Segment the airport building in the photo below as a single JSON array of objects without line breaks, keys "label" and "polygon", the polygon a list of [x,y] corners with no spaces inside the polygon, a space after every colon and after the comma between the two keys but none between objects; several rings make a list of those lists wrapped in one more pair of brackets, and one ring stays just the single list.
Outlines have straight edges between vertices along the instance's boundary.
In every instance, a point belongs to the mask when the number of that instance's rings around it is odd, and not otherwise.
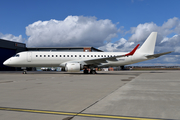
[{"label": "airport building", "polygon": [[7,59],[13,56],[14,55],[19,52],[26,51],[56,51],[69,52],[67,51],[72,52],[104,52],[100,50],[93,47],[45,47],[31,48],[27,48],[26,45],[27,44],[16,42],[0,39],[0,57],[1,55],[0,60],[0,71],[11,71],[20,70],[20,68],[8,67],[3,65],[3,62]]},{"label": "airport building", "polygon": [[6,70],[12,71],[17,70],[17,68],[9,67],[3,65],[3,62],[7,59],[11,57],[17,53],[22,51],[26,51],[27,50],[26,48],[26,44],[21,43],[17,42],[10,41],[6,40],[0,39],[0,57],[1,55],[0,60],[0,71],[8,71]]}]

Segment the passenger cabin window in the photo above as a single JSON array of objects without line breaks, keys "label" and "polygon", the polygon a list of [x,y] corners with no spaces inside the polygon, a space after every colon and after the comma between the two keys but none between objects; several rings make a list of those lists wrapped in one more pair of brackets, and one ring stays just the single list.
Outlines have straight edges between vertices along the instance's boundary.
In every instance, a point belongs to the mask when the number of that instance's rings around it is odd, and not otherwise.
[{"label": "passenger cabin window", "polygon": [[96,55],[93,56],[96,57]]},{"label": "passenger cabin window", "polygon": [[51,56],[54,57],[54,55]]},{"label": "passenger cabin window", "polygon": [[82,56],[85,57],[85,55]]},{"label": "passenger cabin window", "polygon": [[58,57],[58,55],[55,56]]},{"label": "passenger cabin window", "polygon": [[61,55],[58,56],[61,57]]},{"label": "passenger cabin window", "polygon": [[81,55],[78,56],[81,57]]},{"label": "passenger cabin window", "polygon": [[100,57],[100,55],[97,56]]},{"label": "passenger cabin window", "polygon": [[73,57],[73,55],[70,56]]},{"label": "passenger cabin window", "polygon": [[66,56],[69,57],[69,55]]},{"label": "passenger cabin window", "polygon": [[106,55],[103,56],[106,57]]},{"label": "passenger cabin window", "polygon": [[74,56],[77,57],[77,55]]},{"label": "passenger cabin window", "polygon": [[46,57],[46,55],[43,56]]},{"label": "passenger cabin window", "polygon": [[50,55],[47,56],[50,57]]},{"label": "passenger cabin window", "polygon": [[42,55],[39,56],[42,57]]},{"label": "passenger cabin window", "polygon": [[38,57],[38,55],[35,56]]},{"label": "passenger cabin window", "polygon": [[86,56],[89,57],[89,55]]},{"label": "passenger cabin window", "polygon": [[64,56],[65,58],[65,55]]},{"label": "passenger cabin window", "polygon": [[90,56],[93,57],[93,55]]}]

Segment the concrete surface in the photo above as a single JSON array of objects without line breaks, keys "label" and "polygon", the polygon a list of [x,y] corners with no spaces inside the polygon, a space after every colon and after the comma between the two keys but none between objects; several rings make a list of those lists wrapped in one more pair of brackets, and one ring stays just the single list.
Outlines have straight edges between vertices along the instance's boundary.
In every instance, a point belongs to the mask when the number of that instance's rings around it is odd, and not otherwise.
[{"label": "concrete surface", "polygon": [[[97,72],[100,74],[90,75],[92,74],[72,73],[72,74],[61,72],[28,72],[28,74],[24,75],[19,72],[0,72],[0,108],[4,107],[15,108],[42,110],[53,111],[63,111],[67,113],[71,112],[78,113],[99,114],[108,115],[129,116],[124,119],[130,119],[131,116],[139,118],[139,120],[144,120],[138,117],[143,117],[151,119],[155,118],[170,119],[180,119],[180,71],[120,71],[116,72]],[[85,117],[75,116],[34,113],[24,112],[10,111],[0,110],[0,120],[62,120],[69,120],[68,117],[73,117],[72,120],[101,120],[105,118],[102,118]]]}]

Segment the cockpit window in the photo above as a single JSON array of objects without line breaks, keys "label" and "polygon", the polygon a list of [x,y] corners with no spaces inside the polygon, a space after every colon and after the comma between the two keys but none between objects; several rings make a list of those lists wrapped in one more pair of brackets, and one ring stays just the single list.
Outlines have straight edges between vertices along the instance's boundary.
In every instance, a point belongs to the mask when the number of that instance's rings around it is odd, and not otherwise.
[{"label": "cockpit window", "polygon": [[12,57],[19,57],[21,55],[17,54]]}]

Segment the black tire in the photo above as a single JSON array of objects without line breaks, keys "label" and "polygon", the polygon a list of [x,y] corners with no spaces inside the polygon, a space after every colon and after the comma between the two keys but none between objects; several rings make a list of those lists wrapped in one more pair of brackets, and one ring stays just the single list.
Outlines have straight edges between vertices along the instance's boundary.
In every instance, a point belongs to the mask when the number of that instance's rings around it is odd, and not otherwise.
[{"label": "black tire", "polygon": [[95,70],[91,70],[90,73],[92,74],[96,74],[96,71]]},{"label": "black tire", "polygon": [[84,72],[84,74],[88,74],[88,70],[86,69],[82,72]]}]

